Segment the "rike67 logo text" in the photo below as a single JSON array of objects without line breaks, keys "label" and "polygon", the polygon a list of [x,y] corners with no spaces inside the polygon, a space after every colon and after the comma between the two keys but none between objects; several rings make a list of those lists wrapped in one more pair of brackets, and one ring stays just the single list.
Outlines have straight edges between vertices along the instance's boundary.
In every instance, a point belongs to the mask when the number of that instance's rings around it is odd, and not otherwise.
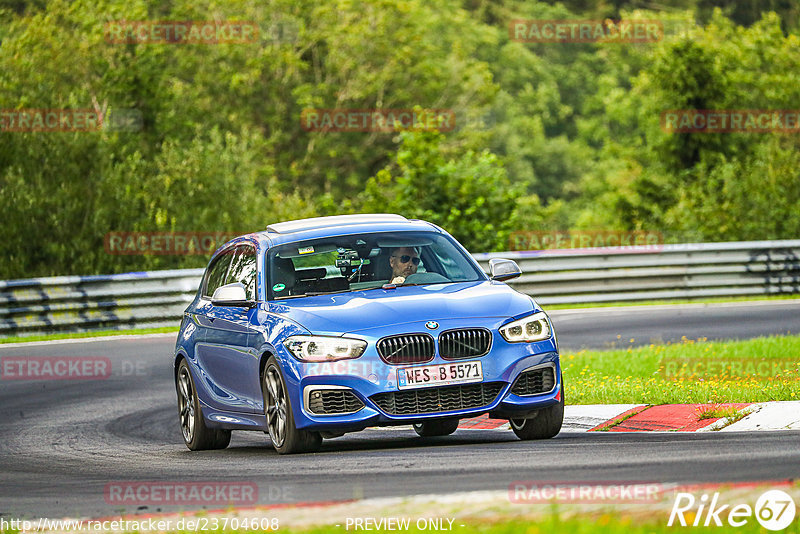
[{"label": "rike67 logo text", "polygon": [[676,525],[697,527],[722,526],[726,523],[732,527],[741,527],[748,523],[754,517],[763,528],[773,531],[783,530],[791,524],[796,514],[796,508],[793,498],[787,493],[780,490],[769,490],[762,494],[757,500],[754,508],[747,504],[724,504],[720,502],[720,493],[716,492],[710,497],[705,493],[698,499],[691,493],[677,493],[669,518],[667,525],[671,526]]}]

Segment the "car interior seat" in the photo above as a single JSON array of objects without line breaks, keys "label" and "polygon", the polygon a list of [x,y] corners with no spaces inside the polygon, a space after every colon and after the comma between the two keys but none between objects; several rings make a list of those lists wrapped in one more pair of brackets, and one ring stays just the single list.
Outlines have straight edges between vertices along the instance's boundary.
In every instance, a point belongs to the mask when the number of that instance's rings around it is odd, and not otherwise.
[{"label": "car interior seat", "polygon": [[278,296],[293,295],[295,287],[297,281],[296,277],[296,273],[293,262],[290,258],[281,258],[276,256],[272,262],[272,268],[271,279],[273,287],[277,284],[283,284],[286,286],[285,290],[278,292]]},{"label": "car interior seat", "polygon": [[392,274],[392,270],[389,261],[392,249],[384,248],[378,255],[371,259],[371,263],[373,267],[374,279],[377,280],[390,280]]}]

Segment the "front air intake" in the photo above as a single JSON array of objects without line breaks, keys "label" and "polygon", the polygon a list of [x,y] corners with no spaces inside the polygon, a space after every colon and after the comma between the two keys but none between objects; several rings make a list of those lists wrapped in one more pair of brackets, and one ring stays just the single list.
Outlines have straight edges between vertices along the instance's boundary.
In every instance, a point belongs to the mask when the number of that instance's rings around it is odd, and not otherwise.
[{"label": "front air intake", "polygon": [[355,413],[365,406],[359,398],[350,390],[345,388],[329,389],[320,389],[313,389],[308,393],[307,406],[308,411],[317,415],[330,415]]},{"label": "front air intake", "polygon": [[554,368],[551,364],[540,368],[523,371],[518,377],[511,389],[511,393],[515,395],[522,396],[541,394],[547,393],[553,390],[555,386]]},{"label": "front air intake", "polygon": [[370,397],[385,413],[392,415],[417,415],[479,408],[487,406],[493,403],[503,388],[505,384],[500,382],[486,383],[424,388],[413,390],[380,393]]}]

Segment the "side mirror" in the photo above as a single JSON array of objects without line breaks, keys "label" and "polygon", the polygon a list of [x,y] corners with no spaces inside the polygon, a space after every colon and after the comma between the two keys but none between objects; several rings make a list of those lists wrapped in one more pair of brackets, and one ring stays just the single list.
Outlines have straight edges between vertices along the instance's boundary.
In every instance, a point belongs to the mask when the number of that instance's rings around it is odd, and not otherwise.
[{"label": "side mirror", "polygon": [[220,306],[241,307],[250,308],[255,306],[255,302],[247,299],[245,287],[240,282],[219,286],[214,292],[211,301],[213,306]]},{"label": "side mirror", "polygon": [[489,264],[491,273],[491,280],[504,281],[509,280],[517,277],[521,275],[521,270],[515,261],[506,259],[493,258],[489,260]]}]

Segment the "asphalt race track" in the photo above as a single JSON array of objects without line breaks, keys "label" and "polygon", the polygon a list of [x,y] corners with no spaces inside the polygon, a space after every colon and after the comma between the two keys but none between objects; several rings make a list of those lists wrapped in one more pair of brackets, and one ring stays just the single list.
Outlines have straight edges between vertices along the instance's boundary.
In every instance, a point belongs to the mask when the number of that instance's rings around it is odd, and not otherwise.
[{"label": "asphalt race track", "polygon": [[747,339],[760,336],[773,335],[800,334],[800,299],[751,302],[737,302],[714,304],[701,304],[612,307],[583,310],[556,310],[549,312],[554,324],[562,351],[589,348],[597,349],[646,345],[653,343],[679,342],[683,336],[692,339],[706,338],[713,340]]},{"label": "asphalt race track", "polygon": [[[719,433],[563,433],[553,440],[522,443],[508,430],[461,430],[446,438],[418,438],[412,430],[376,429],[325,441],[319,454],[279,457],[262,433],[235,433],[227,450],[193,453],[184,447],[179,431],[171,364],[174,336],[0,347],[0,357],[101,356],[111,360],[111,375],[103,379],[82,380],[0,381],[0,513],[3,518],[85,516],[96,517],[124,511],[146,513],[169,510],[154,505],[125,508],[105,502],[104,489],[108,483],[138,481],[184,482],[213,480],[256,483],[259,504],[482,490],[505,490],[516,480],[569,481],[709,482],[786,479],[800,477],[800,432]],[[602,347],[634,338],[637,344],[678,339],[682,337],[739,338],[800,331],[800,301],[777,301],[764,305],[735,304],[693,307],[612,310],[584,313],[561,311],[553,314],[562,348]]]}]

